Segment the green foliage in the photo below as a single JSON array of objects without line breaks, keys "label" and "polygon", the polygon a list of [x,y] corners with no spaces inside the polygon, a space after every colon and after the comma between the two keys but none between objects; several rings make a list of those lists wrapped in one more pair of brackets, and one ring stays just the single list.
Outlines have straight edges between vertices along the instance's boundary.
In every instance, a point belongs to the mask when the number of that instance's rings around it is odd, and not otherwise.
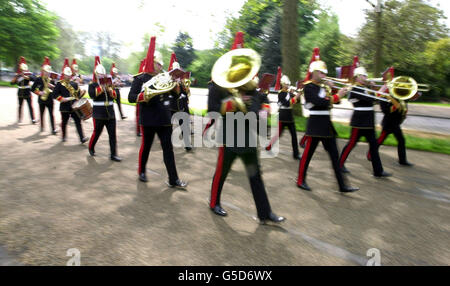
[{"label": "green foliage", "polygon": [[190,36],[187,32],[179,32],[179,33],[172,48],[176,55],[179,63],[182,68],[186,68],[187,67],[192,63],[195,58],[195,51],[194,51],[192,38]]},{"label": "green foliage", "polygon": [[[440,23],[441,19],[445,18],[443,11],[431,6],[423,0],[406,0],[402,1],[394,0],[386,0],[382,12],[382,31],[384,31],[382,41],[382,66],[386,67],[390,66],[394,66],[396,70],[396,75],[405,75],[412,76],[419,82],[423,82],[428,79],[425,72],[424,53],[427,48],[428,42],[435,42],[444,37],[448,37],[448,30],[444,25]],[[369,9],[366,13],[367,21],[358,34],[356,54],[360,55],[363,64],[370,70],[374,70],[374,59],[376,40],[377,42],[375,27],[375,12]],[[422,100],[428,97],[439,96],[439,94],[430,93],[422,95]],[[433,78],[432,82],[436,82],[436,78]],[[441,95],[446,92],[441,90]],[[378,78],[381,75],[373,75]]]},{"label": "green foliage", "polygon": [[215,62],[224,52],[220,49],[213,49],[209,50],[195,51],[196,58],[189,67],[188,70],[192,72],[193,78],[197,80],[197,86],[202,87],[206,87],[208,82],[211,80],[211,71],[213,66]]},{"label": "green foliage", "polygon": [[435,42],[428,42],[423,55],[423,77],[426,82],[430,84],[431,89],[427,97],[434,98],[445,97],[448,101],[450,98],[450,38],[447,37]]},{"label": "green foliage", "polygon": [[8,1],[2,0],[0,3],[0,60],[10,66],[15,66],[20,56],[24,56],[28,61],[29,66],[34,70],[41,66],[44,56],[55,57],[58,53],[58,49],[54,44],[54,39],[58,37],[58,30],[54,23],[57,17],[51,13],[37,0],[12,0]]}]

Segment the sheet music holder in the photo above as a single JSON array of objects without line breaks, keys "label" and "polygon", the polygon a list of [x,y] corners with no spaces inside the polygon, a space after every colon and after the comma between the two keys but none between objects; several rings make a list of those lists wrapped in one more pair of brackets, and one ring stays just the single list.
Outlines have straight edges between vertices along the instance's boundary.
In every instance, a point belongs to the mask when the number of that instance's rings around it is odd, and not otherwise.
[{"label": "sheet music holder", "polygon": [[184,70],[176,68],[176,69],[171,70],[169,73],[174,80],[183,79],[186,73]]}]

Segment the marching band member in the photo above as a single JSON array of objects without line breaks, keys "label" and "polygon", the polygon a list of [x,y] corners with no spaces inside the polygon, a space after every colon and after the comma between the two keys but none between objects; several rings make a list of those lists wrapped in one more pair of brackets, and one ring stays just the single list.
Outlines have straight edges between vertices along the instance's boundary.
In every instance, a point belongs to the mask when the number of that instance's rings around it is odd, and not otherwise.
[{"label": "marching band member", "polygon": [[114,90],[117,96],[115,100],[117,104],[120,114],[122,120],[126,119],[127,117],[123,115],[121,100],[120,93],[120,87],[122,87],[124,85],[119,76],[117,66],[116,68],[115,63],[112,63],[110,73],[113,79],[113,84]]},{"label": "marching band member", "polygon": [[71,68],[70,68],[68,59],[66,58],[64,63],[60,81],[56,85],[53,92],[53,98],[60,102],[60,109],[62,121],[61,125],[62,135],[62,141],[66,143],[66,128],[68,121],[70,117],[74,120],[79,137],[82,144],[86,142],[88,138],[84,136],[80,118],[72,109],[72,105],[75,100],[80,97],[80,92],[78,84],[75,82],[71,81],[73,74]]},{"label": "marching band member", "polygon": [[[189,109],[188,104],[190,93],[189,86],[186,85],[184,79],[180,79],[177,83],[178,83],[178,87],[174,89],[175,93],[174,91],[170,96],[171,100],[170,110],[171,109],[172,116],[178,112],[185,112],[189,115]],[[190,127],[190,120],[186,124],[189,130],[186,135],[182,130],[181,135],[182,135],[185,147],[184,147],[187,152],[191,151],[192,147],[190,139],[191,132]],[[172,53],[170,62],[168,70],[169,72],[176,69],[182,69],[177,61],[175,53]],[[179,121],[179,125],[182,126],[184,120],[180,119]]]},{"label": "marching band member", "polygon": [[331,88],[322,83],[327,73],[327,69],[326,64],[322,61],[318,60],[311,63],[309,69],[311,76],[311,80],[306,82],[304,86],[305,108],[310,109],[310,116],[308,119],[305,138],[305,148],[300,161],[299,169],[299,173],[297,181],[297,187],[311,192],[311,188],[307,185],[306,180],[307,170],[311,159],[320,140],[325,149],[329,154],[336,178],[338,182],[340,192],[353,192],[358,190],[358,188],[354,188],[347,185],[346,180],[340,169],[338,159],[338,152],[336,140],[336,132],[330,118],[330,111],[334,103],[340,103],[340,98],[344,96],[347,90],[344,88],[340,90],[338,94],[331,95]]},{"label": "marching band member", "polygon": [[93,80],[89,85],[88,91],[90,96],[93,100],[93,118],[94,130],[89,142],[89,153],[91,156],[95,156],[95,146],[100,135],[105,125],[109,136],[110,152],[111,150],[110,159],[113,161],[120,162],[121,158],[117,156],[116,124],[114,105],[113,100],[117,98],[116,91],[113,89],[112,82],[107,83],[106,71],[100,61],[100,58],[96,55],[93,76]]},{"label": "marching band member", "polygon": [[355,108],[351,119],[350,126],[352,126],[352,130],[350,139],[346,146],[343,149],[339,161],[340,166],[345,173],[350,172],[344,167],[345,162],[353,148],[355,147],[360,137],[364,136],[367,140],[369,144],[372,161],[373,173],[374,177],[388,177],[392,175],[384,171],[382,165],[378,150],[378,146],[375,133],[374,107],[373,107],[375,99],[362,95],[367,92],[360,88],[368,87],[371,85],[367,81],[367,73],[364,67],[360,67],[354,69],[353,76],[356,85],[352,90],[348,98]]},{"label": "marching band member", "polygon": [[77,83],[79,86],[83,85],[83,80],[80,74],[79,73],[79,68],[76,59],[73,59],[72,61],[71,70],[72,68],[72,73],[73,75],[71,80]]},{"label": "marching band member", "polygon": [[41,68],[41,76],[36,79],[32,85],[31,89],[34,93],[38,95],[38,100],[40,112],[41,133],[44,128],[44,122],[43,115],[46,107],[48,110],[52,130],[52,134],[55,135],[57,132],[55,128],[53,110],[53,101],[52,90],[54,89],[55,85],[54,81],[50,77],[51,68],[49,58],[46,56],[44,62]]},{"label": "marching band member", "polygon": [[[242,160],[245,166],[256,206],[258,218],[262,224],[282,222],[286,219],[273,213],[267,196],[261,174],[257,146],[250,146],[251,136],[256,136],[256,130],[250,130],[250,123],[246,121],[244,134],[237,134],[235,127],[234,138],[227,138],[227,119],[229,115],[232,119],[237,112],[254,113],[256,119],[264,103],[264,96],[257,91],[257,84],[254,78],[260,69],[261,57],[252,49],[236,49],[227,53],[217,60],[212,70],[212,81],[209,90],[209,110],[221,113],[223,117],[223,146],[219,147],[219,155],[215,173],[212,182],[210,202],[210,208],[216,215],[226,216],[227,212],[221,207],[220,200],[222,189],[233,162],[238,157]],[[241,139],[246,142],[243,147],[236,144]],[[244,138],[236,138],[240,135],[246,136]],[[234,125],[240,124],[234,121]]]},{"label": "marching band member", "polygon": [[34,116],[31,93],[29,82],[34,80],[33,79],[31,72],[28,71],[28,66],[24,57],[21,57],[18,67],[17,73],[11,82],[12,85],[17,83],[18,87],[18,98],[19,102],[18,113],[18,122],[20,123],[22,120],[22,109],[23,101],[26,100],[29,108],[30,116],[33,124],[38,123]]},{"label": "marching band member", "polygon": [[151,81],[152,78],[162,71],[163,64],[161,54],[155,51],[155,44],[156,38],[152,36],[149,47],[142,74],[135,76],[127,99],[132,103],[136,102],[139,106],[139,124],[140,122],[143,137],[139,154],[139,169],[138,167],[139,180],[147,183],[146,170],[146,165],[155,134],[159,137],[163,151],[164,162],[170,179],[165,183],[170,187],[186,188],[187,183],[179,179],[176,168],[175,160],[171,138],[172,133],[171,114],[169,108],[170,101],[168,97],[169,93],[175,86],[172,86],[172,82],[168,79],[169,75],[165,73],[162,79],[168,80],[167,84],[171,87],[163,92],[158,90],[155,91]]},{"label": "marching band member", "polygon": [[[281,75],[281,69],[279,66],[278,71],[277,80],[275,90],[279,90],[278,96],[279,116],[279,123],[278,134],[273,137],[270,143],[266,148],[267,152],[271,150],[272,146],[281,136],[286,126],[288,128],[291,135],[291,140],[293,152],[293,158],[297,160],[301,160],[301,156],[299,155],[297,135],[294,118],[292,110],[292,106],[300,101],[299,94],[294,95],[289,89],[291,83],[289,79],[286,75]],[[279,88],[281,83],[281,89]]]},{"label": "marching band member", "polygon": [[[389,102],[380,101],[380,105],[381,109],[384,115],[381,125],[382,125],[382,131],[377,141],[378,146],[381,146],[386,138],[393,133],[398,143],[397,150],[398,152],[399,164],[405,166],[412,166],[414,165],[407,161],[406,152],[405,139],[402,132],[401,125],[405,119],[408,109],[407,104],[404,100],[398,99],[391,97]],[[384,74],[383,80],[388,81],[392,80],[394,76],[394,70],[391,66]],[[370,152],[368,152],[367,157],[370,162],[371,159]],[[383,92],[387,89],[385,87],[379,90]]]}]

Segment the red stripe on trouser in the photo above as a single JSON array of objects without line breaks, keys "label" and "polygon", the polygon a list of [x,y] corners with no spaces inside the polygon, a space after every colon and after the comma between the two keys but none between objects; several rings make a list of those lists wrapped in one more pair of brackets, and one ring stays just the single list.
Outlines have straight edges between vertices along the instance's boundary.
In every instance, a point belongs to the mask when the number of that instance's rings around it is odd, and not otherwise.
[{"label": "red stripe on trouser", "polygon": [[383,130],[379,138],[378,139],[378,145],[382,145],[382,144],[386,138],[387,136],[387,132]]},{"label": "red stripe on trouser", "polygon": [[312,137],[308,136],[307,135],[305,139],[306,143],[306,146],[304,151],[302,155],[299,167],[299,173],[297,183],[299,185],[303,184],[304,178],[304,170],[306,162],[308,158],[309,153],[311,144],[312,142]]},{"label": "red stripe on trouser", "polygon": [[142,172],[142,155],[144,147],[144,143],[145,139],[144,130],[143,126],[140,126],[141,130],[142,137],[141,140],[141,145],[139,155],[139,163],[138,174],[141,174]]},{"label": "red stripe on trouser", "polygon": [[138,133],[140,132],[139,119],[139,103],[137,103],[136,106],[136,132]]},{"label": "red stripe on trouser", "polygon": [[203,131],[202,136],[204,136],[207,131],[212,125],[213,119],[212,120],[211,118],[205,127]]},{"label": "red stripe on trouser", "polygon": [[96,135],[96,122],[94,117],[93,119],[93,124],[94,128],[93,133],[90,139],[89,144],[89,149],[92,150],[93,146],[92,147],[94,139]]},{"label": "red stripe on trouser", "polygon": [[355,145],[356,144],[356,140],[358,133],[359,129],[357,128],[353,128],[352,131],[352,135],[349,143],[346,147],[342,155],[340,163],[340,167],[342,168],[349,154]]},{"label": "red stripe on trouser", "polygon": [[299,145],[303,147],[306,143],[307,137],[309,136],[305,135],[304,135],[300,141]]},{"label": "red stripe on trouser", "polygon": [[278,134],[275,135],[271,140],[269,144],[266,148],[267,151],[270,151],[272,147],[273,143],[274,145],[276,141],[277,141],[280,136],[282,128],[282,124],[279,120],[278,125]]},{"label": "red stripe on trouser", "polygon": [[210,207],[213,208],[216,206],[218,191],[219,186],[222,175],[223,164],[225,147],[220,147],[219,150],[219,155],[213,182],[211,193]]}]

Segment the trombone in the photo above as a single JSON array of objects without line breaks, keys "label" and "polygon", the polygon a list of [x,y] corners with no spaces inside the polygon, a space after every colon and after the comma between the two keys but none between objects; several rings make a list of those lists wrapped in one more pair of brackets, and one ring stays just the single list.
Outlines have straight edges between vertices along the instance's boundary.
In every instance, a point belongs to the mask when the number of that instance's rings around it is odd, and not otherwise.
[{"label": "trombone", "polygon": [[375,93],[377,93],[384,96],[386,97],[383,97],[376,96],[374,95],[369,95],[371,94],[356,91],[352,91],[352,90],[355,86],[354,84],[347,80],[329,77],[325,77],[325,80],[334,83],[332,84],[336,84],[343,85],[340,87],[336,87],[334,88],[340,89],[348,87],[351,92],[381,101],[390,102],[390,100],[386,98],[384,98],[387,97],[391,97],[391,94],[383,92],[378,91],[371,89],[358,86],[358,89],[368,92]]}]

